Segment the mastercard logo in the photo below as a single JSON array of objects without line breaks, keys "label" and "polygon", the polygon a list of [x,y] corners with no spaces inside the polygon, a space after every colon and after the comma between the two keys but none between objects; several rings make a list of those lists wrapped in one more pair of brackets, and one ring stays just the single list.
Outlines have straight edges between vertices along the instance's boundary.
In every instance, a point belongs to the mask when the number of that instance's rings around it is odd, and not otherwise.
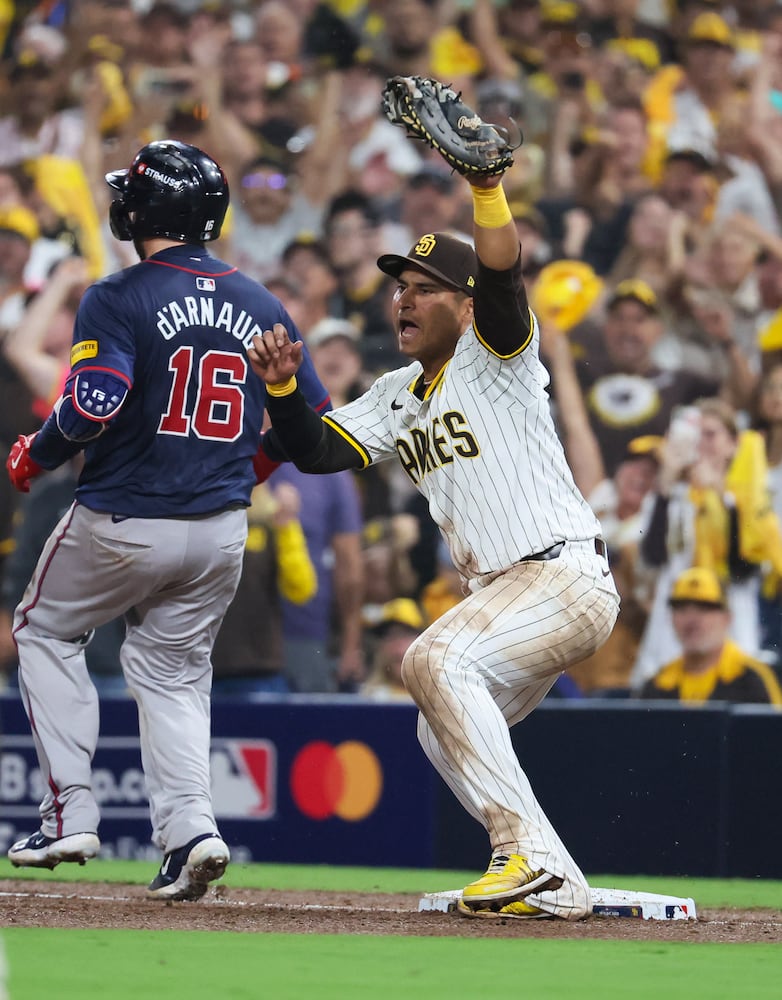
[{"label": "mastercard logo", "polygon": [[290,782],[292,797],[299,810],[310,819],[322,820],[335,816],[346,821],[358,821],[369,815],[376,807],[382,793],[383,774],[379,759],[370,747],[359,741],[346,741],[335,746],[324,741],[315,741],[304,746],[295,757],[291,770]]}]

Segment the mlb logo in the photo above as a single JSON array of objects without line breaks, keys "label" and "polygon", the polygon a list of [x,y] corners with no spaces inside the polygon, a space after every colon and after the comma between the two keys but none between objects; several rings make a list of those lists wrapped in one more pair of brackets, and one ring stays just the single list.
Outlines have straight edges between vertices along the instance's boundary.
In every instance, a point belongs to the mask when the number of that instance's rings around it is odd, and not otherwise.
[{"label": "mlb logo", "polygon": [[196,286],[198,290],[203,291],[214,292],[216,287],[215,279],[203,277],[196,277]]},{"label": "mlb logo", "polygon": [[276,788],[277,780],[276,747],[268,740],[214,740],[210,761],[213,807],[217,818],[228,819],[270,819],[276,814]]}]

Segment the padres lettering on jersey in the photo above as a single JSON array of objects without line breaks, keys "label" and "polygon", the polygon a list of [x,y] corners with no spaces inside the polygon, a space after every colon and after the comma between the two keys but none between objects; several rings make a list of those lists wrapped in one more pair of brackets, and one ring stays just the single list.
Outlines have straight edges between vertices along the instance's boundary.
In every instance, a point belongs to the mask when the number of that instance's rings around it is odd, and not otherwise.
[{"label": "padres lettering on jersey", "polygon": [[364,396],[330,413],[327,420],[373,462],[397,456],[416,488],[427,497],[431,514],[447,540],[455,567],[468,579],[507,567],[562,540],[589,539],[600,534],[597,519],[577,489],[552,420],[546,387],[549,377],[538,357],[539,332],[535,321],[533,340],[525,351],[503,359],[486,350],[472,328],[459,340],[453,357],[420,400],[411,391],[422,369],[419,362],[380,377]]},{"label": "padres lettering on jersey", "polygon": [[416,485],[429,471],[453,462],[455,457],[468,459],[477,457],[481,452],[473,434],[466,425],[466,417],[457,411],[449,411],[440,416],[436,417],[424,428],[412,428],[408,434],[398,437],[395,444],[401,463],[411,480]]}]

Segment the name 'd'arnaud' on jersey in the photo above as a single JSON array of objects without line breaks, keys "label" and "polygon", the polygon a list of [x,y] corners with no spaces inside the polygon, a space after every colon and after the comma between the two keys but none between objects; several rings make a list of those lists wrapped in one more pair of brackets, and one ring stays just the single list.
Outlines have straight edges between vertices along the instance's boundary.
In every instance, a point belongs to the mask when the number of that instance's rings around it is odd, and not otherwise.
[{"label": "name 'd'arnaud' on jersey", "polygon": [[[234,504],[248,504],[255,481],[251,461],[258,449],[266,397],[265,384],[252,373],[246,353],[254,335],[282,322],[294,341],[302,338],[281,303],[267,289],[197,246],[171,247],[138,264],[96,283],[85,294],[77,315],[72,353],[72,372],[110,372],[128,386],[128,397],[107,431],[88,446],[76,498],[90,508],[131,516],[159,517],[207,513]],[[309,403],[320,413],[330,408],[328,396],[305,352],[298,380]]]}]

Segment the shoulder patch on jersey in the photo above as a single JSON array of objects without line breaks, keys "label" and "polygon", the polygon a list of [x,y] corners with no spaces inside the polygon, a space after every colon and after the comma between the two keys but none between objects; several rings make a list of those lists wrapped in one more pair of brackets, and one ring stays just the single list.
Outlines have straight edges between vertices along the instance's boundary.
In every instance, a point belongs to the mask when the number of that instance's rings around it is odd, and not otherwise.
[{"label": "shoulder patch on jersey", "polygon": [[98,342],[95,340],[86,340],[78,343],[72,346],[70,356],[70,363],[72,368],[78,362],[86,359],[96,357],[98,353]]}]

